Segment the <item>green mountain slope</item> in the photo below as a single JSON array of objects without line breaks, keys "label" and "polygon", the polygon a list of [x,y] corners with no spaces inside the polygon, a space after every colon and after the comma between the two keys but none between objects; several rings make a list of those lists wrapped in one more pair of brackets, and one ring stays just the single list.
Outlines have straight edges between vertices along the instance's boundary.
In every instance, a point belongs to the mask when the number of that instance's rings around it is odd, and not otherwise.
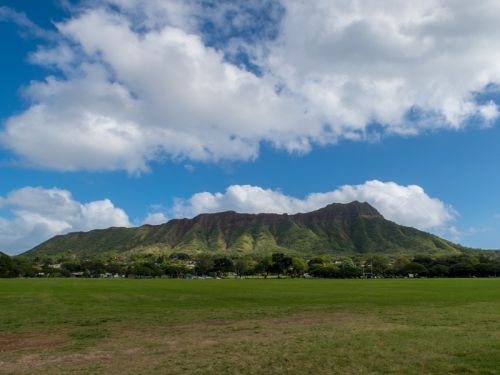
[{"label": "green mountain slope", "polygon": [[280,251],[305,255],[321,254],[404,253],[413,254],[420,253],[438,253],[449,254],[461,252],[464,248],[433,235],[408,227],[401,226],[385,219],[379,212],[367,203],[354,202],[347,204],[332,204],[313,212],[292,215],[282,214],[242,214],[231,211],[212,214],[202,214],[192,219],[176,219],[160,225],[146,225],[136,228],[112,228],[87,232],[80,232],[57,236],[37,246],[24,254],[29,256],[52,255],[67,252],[83,257],[89,257],[101,254],[121,253],[157,249],[174,252],[198,253],[203,252],[219,252],[235,254],[264,253]]}]

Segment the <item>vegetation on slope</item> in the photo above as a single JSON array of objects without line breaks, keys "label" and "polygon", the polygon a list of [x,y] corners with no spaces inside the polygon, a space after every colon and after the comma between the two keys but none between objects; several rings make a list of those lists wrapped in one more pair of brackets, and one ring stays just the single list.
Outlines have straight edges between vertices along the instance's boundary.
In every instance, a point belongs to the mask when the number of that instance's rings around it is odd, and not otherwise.
[{"label": "vegetation on slope", "polygon": [[241,255],[248,254],[269,254],[273,252],[281,252],[304,255],[378,253],[386,254],[409,253],[455,254],[461,252],[464,248],[433,235],[386,220],[368,203],[353,202],[349,204],[333,204],[319,210],[307,213],[294,215],[262,214],[242,214],[231,211],[213,214],[203,214],[191,219],[175,219],[161,225],[146,225],[136,228],[113,228],[74,233],[54,237],[26,253],[27,256],[52,255],[69,252],[82,257],[89,257],[105,254],[116,254],[153,248],[160,248],[170,252],[181,252],[192,254],[209,252]]}]

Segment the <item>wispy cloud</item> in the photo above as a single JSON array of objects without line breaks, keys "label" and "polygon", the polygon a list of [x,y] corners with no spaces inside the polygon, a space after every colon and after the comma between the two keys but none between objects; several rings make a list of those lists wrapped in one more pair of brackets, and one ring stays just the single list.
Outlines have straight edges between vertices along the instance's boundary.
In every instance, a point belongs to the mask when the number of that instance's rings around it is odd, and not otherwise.
[{"label": "wispy cloud", "polygon": [[22,12],[18,12],[10,7],[4,6],[0,6],[0,22],[11,22],[15,24],[19,27],[22,32],[26,33],[30,36],[48,40],[55,40],[59,38],[58,34],[56,32],[42,28],[28,18],[26,14]]}]

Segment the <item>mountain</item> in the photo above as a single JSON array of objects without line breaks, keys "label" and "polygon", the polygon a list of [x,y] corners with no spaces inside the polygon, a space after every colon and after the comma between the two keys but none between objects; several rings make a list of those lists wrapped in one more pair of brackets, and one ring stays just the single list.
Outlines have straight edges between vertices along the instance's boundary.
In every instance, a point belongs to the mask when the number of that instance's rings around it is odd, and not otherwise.
[{"label": "mountain", "polygon": [[374,208],[368,204],[355,201],[348,204],[332,204],[316,211],[291,215],[285,214],[244,214],[231,211],[209,214],[201,214],[192,219],[175,219],[160,225],[145,225],[135,228],[112,228],[87,232],[77,232],[57,236],[37,246],[24,254],[28,256],[51,255],[67,252],[83,257],[89,257],[102,254],[132,253],[143,251],[158,251],[195,253],[204,252],[220,252],[233,254],[244,253],[268,253],[278,251],[305,255],[322,254],[404,253],[413,254],[419,253],[448,254],[461,252],[464,248],[431,234],[409,227],[402,226],[387,220]]}]

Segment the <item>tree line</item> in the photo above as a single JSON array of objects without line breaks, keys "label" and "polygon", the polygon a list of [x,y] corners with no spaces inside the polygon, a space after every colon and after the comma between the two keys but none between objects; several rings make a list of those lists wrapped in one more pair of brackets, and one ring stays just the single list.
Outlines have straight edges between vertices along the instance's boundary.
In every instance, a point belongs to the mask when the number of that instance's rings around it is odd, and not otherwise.
[{"label": "tree line", "polygon": [[23,257],[10,257],[0,253],[0,277],[110,277],[114,276],[125,277],[168,277],[177,278],[197,276],[202,277],[240,277],[259,276],[264,278],[271,277],[365,278],[378,277],[495,277],[500,276],[500,256],[496,253],[450,255],[442,256],[431,256],[425,255],[411,256],[401,255],[393,257],[383,255],[325,256],[301,257],[277,252],[266,256],[251,255],[245,256],[234,256],[211,254],[192,255],[183,253],[174,253],[169,255],[139,254],[125,259],[118,256],[98,257],[90,259],[79,259],[73,255],[64,254],[52,257],[39,257],[31,259]]}]

